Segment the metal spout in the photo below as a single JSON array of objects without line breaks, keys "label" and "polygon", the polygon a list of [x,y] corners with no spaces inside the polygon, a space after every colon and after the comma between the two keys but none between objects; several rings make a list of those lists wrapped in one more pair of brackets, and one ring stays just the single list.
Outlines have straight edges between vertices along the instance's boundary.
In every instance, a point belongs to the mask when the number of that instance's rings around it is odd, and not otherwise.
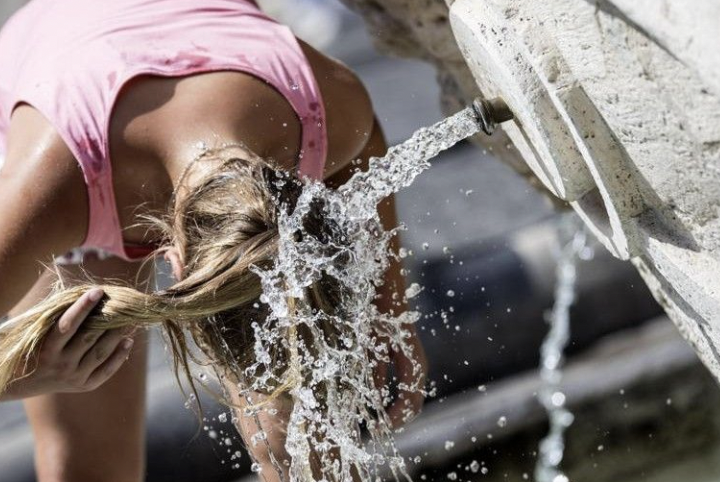
[{"label": "metal spout", "polygon": [[498,97],[487,100],[477,96],[472,104],[474,110],[478,117],[483,131],[488,135],[492,135],[497,125],[510,120],[514,118],[513,114],[502,98]]}]

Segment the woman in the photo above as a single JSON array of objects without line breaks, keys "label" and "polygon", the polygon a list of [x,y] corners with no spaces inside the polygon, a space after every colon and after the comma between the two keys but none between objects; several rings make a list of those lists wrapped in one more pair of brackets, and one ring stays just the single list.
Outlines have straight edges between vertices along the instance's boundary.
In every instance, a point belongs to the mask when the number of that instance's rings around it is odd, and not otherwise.
[{"label": "woman", "polygon": [[[36,440],[36,463],[39,481],[132,481],[143,479],[143,408],[146,348],[144,334],[129,329],[83,330],[83,321],[103,299],[103,313],[147,315],[148,272],[139,261],[161,251],[171,263],[178,284],[174,293],[212,312],[218,289],[252,285],[251,293],[231,302],[248,311],[257,305],[258,284],[249,266],[271,261],[277,240],[270,168],[325,182],[338,187],[354,172],[350,161],[383,154],[386,148],[365,89],[348,69],[294,38],[288,29],[267,18],[251,0],[33,0],[5,24],[0,37],[0,151],[5,162],[0,173],[0,312],[35,320],[27,325],[6,327],[0,342],[5,360],[22,339],[34,342],[31,359],[16,365],[1,399],[24,399]],[[54,285],[53,259],[79,245],[87,255],[81,264],[57,266],[64,288],[55,305],[44,300]],[[88,273],[98,280],[126,280],[138,291],[103,289],[73,291],[71,286],[83,283]],[[402,392],[388,413],[400,424],[403,413],[420,410],[421,395]],[[393,309],[392,291],[403,286],[398,266],[390,268],[378,305],[381,310]],[[171,213],[165,224],[152,230],[138,220],[159,212]],[[395,371],[402,380],[410,377],[410,359],[397,355]],[[269,464],[268,443],[249,447],[260,464]],[[391,199],[379,212],[387,229],[396,223]],[[195,325],[198,340],[211,348],[221,341]],[[26,328],[46,317],[46,331],[28,332]],[[163,321],[177,341],[183,339],[172,319]],[[263,470],[265,480],[279,480],[283,475]],[[422,349],[413,335],[416,358],[423,362]],[[213,233],[198,228],[210,216]],[[281,437],[269,445],[282,450]],[[87,254],[98,249],[112,257]],[[247,247],[249,240],[265,240]]]}]

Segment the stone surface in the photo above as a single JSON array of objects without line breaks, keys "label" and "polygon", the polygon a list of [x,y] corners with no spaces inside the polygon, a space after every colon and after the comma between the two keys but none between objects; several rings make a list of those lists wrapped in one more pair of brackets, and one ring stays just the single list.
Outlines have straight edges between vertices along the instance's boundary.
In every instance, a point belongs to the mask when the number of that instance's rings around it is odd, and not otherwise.
[{"label": "stone surface", "polygon": [[617,257],[634,261],[655,295],[714,374],[720,377],[720,290],[718,250],[720,246],[720,96],[720,82],[715,74],[720,67],[720,57],[708,40],[715,41],[720,24],[720,5],[709,0],[695,2],[692,10],[678,7],[678,2],[654,2],[555,0],[540,2],[512,0],[456,0],[451,9],[451,20],[459,45],[482,91],[489,95],[502,95],[517,117],[504,128],[531,169],[551,192],[570,203],[603,243]]}]

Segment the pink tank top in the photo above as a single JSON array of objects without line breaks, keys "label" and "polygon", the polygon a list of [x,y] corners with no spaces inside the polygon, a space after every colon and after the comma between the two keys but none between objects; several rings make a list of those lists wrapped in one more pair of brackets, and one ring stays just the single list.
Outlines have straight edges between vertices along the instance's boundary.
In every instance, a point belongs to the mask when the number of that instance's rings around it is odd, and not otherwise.
[{"label": "pink tank top", "polygon": [[89,196],[89,228],[83,247],[99,248],[128,260],[148,254],[145,248],[124,245],[114,196],[108,137],[109,118],[118,92],[130,78],[143,74],[175,77],[220,70],[234,70],[252,74],[264,80],[285,96],[296,112],[302,124],[301,152],[298,167],[299,175],[321,180],[327,151],[324,104],[312,71],[296,39],[289,29],[266,16],[252,0],[33,0],[9,20],[0,33],[0,156],[5,152],[5,139],[12,111],[20,102],[30,104],[44,115],[63,139],[78,161],[83,172]]}]

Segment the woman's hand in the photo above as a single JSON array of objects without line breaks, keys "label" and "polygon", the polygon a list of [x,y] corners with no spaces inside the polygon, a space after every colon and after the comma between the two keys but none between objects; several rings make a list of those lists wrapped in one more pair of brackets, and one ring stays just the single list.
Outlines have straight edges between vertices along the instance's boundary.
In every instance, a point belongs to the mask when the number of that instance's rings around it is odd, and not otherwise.
[{"label": "woman's hand", "polygon": [[[413,419],[421,412],[425,397],[424,391],[427,374],[427,358],[422,344],[418,336],[414,325],[410,325],[406,328],[410,334],[407,339],[408,347],[412,352],[412,357],[407,357],[404,353],[394,350],[388,346],[394,377],[394,382],[398,388],[396,397],[387,409],[393,428],[399,428]],[[380,362],[375,372],[375,386],[380,389],[388,384],[388,364]]]},{"label": "woman's hand", "polygon": [[104,294],[101,289],[92,289],[81,296],[62,316],[46,336],[32,364],[25,373],[19,373],[16,378],[0,396],[0,400],[21,399],[48,393],[72,393],[92,391],[99,387],[114,375],[128,358],[133,342],[130,331],[116,329],[112,330],[92,331],[80,330],[82,323]]},{"label": "woman's hand", "polygon": [[425,398],[425,386],[427,374],[427,360],[424,348],[417,334],[415,326],[413,325],[407,329],[412,333],[407,341],[413,355],[409,358],[402,353],[394,352],[392,358],[395,375],[399,389],[397,397],[387,411],[395,429],[412,420],[420,414]]}]

